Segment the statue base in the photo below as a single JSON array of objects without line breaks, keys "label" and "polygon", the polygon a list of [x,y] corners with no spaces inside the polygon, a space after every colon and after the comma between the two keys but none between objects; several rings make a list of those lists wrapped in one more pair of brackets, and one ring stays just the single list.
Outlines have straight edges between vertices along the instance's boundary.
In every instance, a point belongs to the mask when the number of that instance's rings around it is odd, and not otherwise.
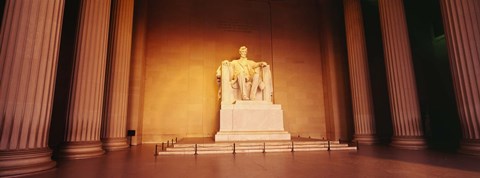
[{"label": "statue base", "polygon": [[220,112],[220,131],[215,136],[215,141],[238,141],[273,140],[290,140],[291,136],[288,132],[284,131],[283,118],[283,110],[281,109],[281,105],[263,101],[236,101],[235,104],[222,104]]}]

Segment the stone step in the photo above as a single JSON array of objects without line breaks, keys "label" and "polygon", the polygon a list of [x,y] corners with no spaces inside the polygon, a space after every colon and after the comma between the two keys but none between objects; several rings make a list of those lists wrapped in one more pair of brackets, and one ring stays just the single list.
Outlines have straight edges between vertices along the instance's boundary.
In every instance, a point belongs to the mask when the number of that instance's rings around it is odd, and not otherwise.
[{"label": "stone step", "polygon": [[[322,147],[316,146],[308,146],[302,145],[304,146],[296,146],[295,145],[294,150],[328,150],[328,146],[320,146]],[[233,150],[233,147],[226,147],[224,148],[197,148],[197,151],[206,151],[210,150],[221,151],[226,150],[224,151]],[[264,150],[263,146],[258,146],[256,147],[235,147],[235,150],[239,151],[242,150]],[[265,150],[286,149],[290,150],[293,148],[290,146],[279,146],[271,147],[265,146]],[[195,151],[195,148],[167,148],[167,151]],[[341,150],[355,148],[356,147],[338,146],[330,145],[330,150]]]},{"label": "stone step", "polygon": [[[205,144],[197,144],[197,147],[224,147],[233,146],[233,143],[209,143]],[[295,142],[293,143],[295,146],[300,145],[322,145],[328,146],[328,142],[324,141],[310,141],[308,142]],[[292,143],[292,142],[265,142],[265,145],[266,146],[281,146],[286,145],[284,146],[290,145],[291,147]],[[235,143],[236,148],[237,147],[246,146],[263,146],[264,144],[264,143]],[[174,144],[173,148],[174,147],[176,148],[189,147],[195,147],[195,144]],[[338,145],[349,145],[347,144],[341,144],[337,141],[333,141],[329,143],[331,146]]]},{"label": "stone step", "polygon": [[[233,146],[233,144],[221,143],[212,143],[210,144],[197,144],[197,147],[222,147]],[[196,144],[174,144],[173,148],[174,147],[176,148],[179,147],[177,148],[188,147],[193,147],[194,149],[195,145]]]},{"label": "stone step", "polygon": [[[260,153],[264,152],[268,153],[275,152],[292,152],[291,146],[272,146],[263,148],[263,144],[262,146],[235,147],[235,153]],[[210,148],[204,147],[206,148],[197,148],[197,154],[224,154],[233,153],[233,147],[208,147]],[[175,148],[171,147],[164,151],[159,152],[159,155],[191,155],[195,154],[195,148],[190,147],[186,148],[187,147],[181,148]],[[309,151],[327,151],[329,147],[319,146],[302,145],[298,145],[294,147],[294,152]],[[348,145],[331,145],[330,149],[331,151],[350,150],[357,150],[357,147],[348,147]]]},{"label": "stone step", "polygon": [[197,154],[231,154],[234,152],[231,150],[204,150],[200,151],[197,151]]},{"label": "stone step", "polygon": [[[290,142],[285,142],[283,143],[235,143],[236,148],[237,147],[245,147],[264,146],[290,146],[293,144]],[[213,148],[218,147],[233,147],[234,143],[209,143],[207,144],[196,144],[197,146],[198,148],[203,147]],[[310,143],[298,142],[294,142],[293,145],[296,146],[328,146],[328,144],[318,143],[313,143],[315,142]],[[172,146],[174,147],[172,148],[194,148],[195,144],[176,144]],[[348,144],[344,143],[340,143],[336,142],[338,143],[330,143],[330,146],[348,146]]]},{"label": "stone step", "polygon": [[[262,149],[265,147],[266,149],[283,148],[290,148],[293,146],[291,145],[251,145],[247,146],[243,145],[236,145],[235,148],[238,149]],[[233,149],[233,145],[228,145],[230,146],[197,146],[197,150],[201,150],[220,149]],[[297,148],[328,148],[328,145],[295,145],[292,147]],[[196,146],[192,145],[194,146],[182,147],[169,147],[165,149],[169,150],[194,150]],[[332,144],[331,143],[330,148],[335,148],[348,147],[348,144]]]},{"label": "stone step", "polygon": [[331,147],[330,150],[357,150],[357,147],[337,147],[339,148],[335,147]]},{"label": "stone step", "polygon": [[158,155],[193,155],[196,153],[193,151],[161,151],[163,152],[158,152]]},{"label": "stone step", "polygon": [[[291,148],[275,148],[273,149],[264,149],[266,150],[260,149],[237,149],[236,148],[235,153],[262,153],[265,151],[266,153],[279,152],[292,152]],[[157,154],[161,155],[191,155],[195,154],[195,150],[168,150],[170,151],[160,152]],[[213,150],[197,150],[197,154],[231,154],[233,153],[233,149],[217,149]],[[329,149],[327,148],[314,147],[311,147],[307,148],[294,148],[295,153],[296,152],[311,151],[326,151]],[[330,148],[331,151],[338,151],[345,150],[343,151],[353,150],[357,150],[357,148],[355,147],[339,147],[335,148]]]},{"label": "stone step", "polygon": [[176,143],[166,148],[158,153],[160,155],[183,155],[204,154],[232,154],[235,148],[235,153],[258,153],[283,152],[292,152],[292,143],[294,152],[305,151],[328,151],[330,146],[330,151],[351,150],[357,150],[357,147],[349,147],[348,144],[341,143],[338,141],[312,140],[308,140],[306,141],[274,141],[256,142],[252,141],[232,142],[222,142],[200,143],[196,144],[190,143]]},{"label": "stone step", "polygon": [[317,147],[310,147],[308,148],[294,148],[295,153],[296,152],[299,151],[328,151],[328,147],[321,148]]}]

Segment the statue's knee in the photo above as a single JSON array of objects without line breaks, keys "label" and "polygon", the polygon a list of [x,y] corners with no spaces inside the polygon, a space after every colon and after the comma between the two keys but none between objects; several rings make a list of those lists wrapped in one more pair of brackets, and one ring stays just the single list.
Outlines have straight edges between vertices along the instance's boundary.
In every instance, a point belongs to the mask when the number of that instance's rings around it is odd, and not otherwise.
[{"label": "statue's knee", "polygon": [[238,82],[232,82],[231,85],[232,88],[237,89],[239,88],[239,86]]},{"label": "statue's knee", "polygon": [[246,76],[244,75],[246,74],[240,73],[236,76],[240,79],[245,79]]}]

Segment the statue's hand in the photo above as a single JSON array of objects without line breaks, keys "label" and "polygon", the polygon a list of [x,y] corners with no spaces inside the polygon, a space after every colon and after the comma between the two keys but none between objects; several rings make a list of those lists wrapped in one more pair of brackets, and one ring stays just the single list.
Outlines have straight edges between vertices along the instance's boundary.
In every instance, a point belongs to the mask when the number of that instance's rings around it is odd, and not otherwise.
[{"label": "statue's hand", "polygon": [[266,67],[268,64],[265,62],[261,62],[260,66],[262,67]]},{"label": "statue's hand", "polygon": [[236,80],[231,80],[230,83],[231,87],[237,89],[238,87],[237,83],[236,85]]}]

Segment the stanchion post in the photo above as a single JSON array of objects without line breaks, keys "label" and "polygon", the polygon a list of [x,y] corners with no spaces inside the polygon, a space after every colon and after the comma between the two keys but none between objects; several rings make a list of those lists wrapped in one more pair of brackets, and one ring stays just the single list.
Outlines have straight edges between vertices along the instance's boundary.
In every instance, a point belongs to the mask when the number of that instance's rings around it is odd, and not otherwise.
[{"label": "stanchion post", "polygon": [[291,152],[294,152],[294,142],[292,140],[291,145]]},{"label": "stanchion post", "polygon": [[159,145],[155,144],[155,151],[154,156],[157,156],[158,154],[158,150],[157,146]]},{"label": "stanchion post", "polygon": [[330,151],[330,141],[328,141],[328,151]]},{"label": "stanchion post", "polygon": [[195,146],[195,151],[194,155],[195,155],[199,154],[197,152],[197,147],[198,147],[196,143]]},{"label": "stanchion post", "polygon": [[263,153],[266,153],[266,145],[264,141],[263,146]]},{"label": "stanchion post", "polygon": [[233,143],[233,154],[236,154],[236,145],[237,144]]},{"label": "stanchion post", "polygon": [[165,149],[165,146],[163,141],[162,143],[162,151],[166,150]]}]

